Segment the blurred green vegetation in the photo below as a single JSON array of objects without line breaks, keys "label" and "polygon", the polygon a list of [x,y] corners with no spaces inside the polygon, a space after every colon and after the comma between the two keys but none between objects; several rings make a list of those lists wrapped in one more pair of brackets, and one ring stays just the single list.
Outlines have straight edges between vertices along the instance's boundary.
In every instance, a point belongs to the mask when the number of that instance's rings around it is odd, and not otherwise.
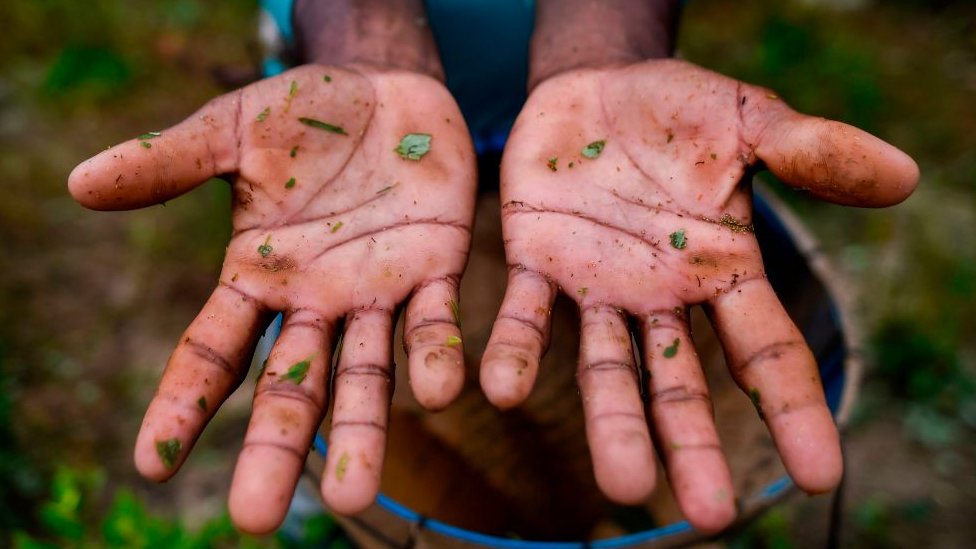
[{"label": "blurred green vegetation", "polygon": [[[945,534],[941,542],[953,547],[974,534],[967,517],[976,509],[976,486],[971,475],[976,463],[976,309],[976,142],[976,6],[973,2],[904,0],[885,2],[854,0],[757,1],[746,4],[698,0],[689,3],[679,49],[688,59],[728,75],[771,88],[797,110],[854,124],[892,143],[916,158],[921,170],[920,188],[904,204],[886,210],[860,210],[827,205],[787,189],[767,172],[759,176],[799,212],[858,294],[857,314],[866,330],[870,369],[854,415],[851,437],[878,443],[882,435],[865,435],[878,424],[901,423],[901,440],[886,438],[889,452],[916,456],[910,469],[888,471],[876,464],[848,460],[848,473],[879,475],[877,483],[849,479],[844,545],[862,547],[911,547]],[[798,523],[809,522],[802,504],[768,514],[731,541],[736,546],[781,547],[805,546]]]},{"label": "blurred green vegetation", "polygon": [[680,49],[691,60],[740,79],[772,88],[797,110],[850,123],[883,138],[911,154],[920,165],[922,177],[918,192],[901,206],[877,211],[841,208],[805,198],[801,193],[785,191],[770,174],[763,174],[802,215],[860,292],[864,319],[872,332],[869,343],[877,369],[871,374],[891,389],[893,396],[929,407],[951,421],[976,405],[973,335],[976,329],[976,163],[972,137],[976,128],[976,4],[963,2],[813,0],[788,2],[759,1],[736,9],[723,2],[690,2]]},{"label": "blurred green vegetation", "polygon": [[[88,215],[72,203],[63,186],[73,165],[108,145],[174,123],[213,96],[256,73],[255,2],[14,0],[0,3],[5,38],[0,41],[0,172],[5,180],[0,215],[5,254],[0,279],[0,503],[0,532],[22,531],[17,543],[89,546],[194,546],[198,543],[233,544],[241,540],[220,517],[229,469],[220,442],[239,440],[240,413],[222,412],[190,461],[216,480],[203,495],[192,490],[198,477],[148,489],[131,468],[129,454],[142,411],[174,338],[190,319],[213,283],[229,230],[227,185],[215,179],[191,196],[140,212]],[[698,0],[688,3],[680,39],[681,55],[708,68],[773,89],[798,110],[855,124],[899,146],[918,160],[923,175],[919,191],[903,205],[887,210],[855,210],[822,204],[790,191],[781,193],[811,225],[831,257],[857,288],[874,362],[857,425],[893,414],[903,424],[906,441],[930,452],[931,461],[904,475],[920,475],[931,469],[946,478],[975,467],[976,402],[976,176],[976,3],[963,1],[759,0],[747,3]],[[928,499],[894,500],[883,494],[854,502],[847,517],[853,545],[875,547],[906,545],[892,528],[933,529],[943,509]],[[792,514],[774,511],[729,543],[733,545],[790,547]],[[972,515],[976,494],[957,512]]]},{"label": "blurred green vegetation", "polygon": [[[0,19],[6,23],[0,44],[0,171],[4,179],[4,199],[0,201],[0,228],[6,253],[0,287],[5,303],[0,309],[0,493],[0,541],[15,528],[37,529],[43,525],[34,510],[50,491],[48,481],[60,465],[125,471],[111,477],[106,493],[135,480],[127,453],[151,383],[166,355],[142,334],[178,331],[201,301],[218,268],[229,231],[229,189],[220,180],[208,183],[191,198],[174,200],[163,208],[105,216],[98,220],[82,213],[65,192],[66,175],[78,161],[132,135],[172,124],[225,88],[227,79],[256,73],[255,2],[207,3],[195,0],[77,2],[41,0],[0,2]],[[151,309],[155,300],[171,304],[140,326],[132,321],[135,311]]]},{"label": "blurred green vegetation", "polygon": [[192,533],[177,521],[156,516],[147,510],[143,502],[127,488],[118,488],[107,508],[103,513],[96,500],[104,494],[105,474],[99,470],[78,470],[61,467],[54,473],[49,499],[40,506],[38,516],[43,529],[41,535],[31,535],[23,531],[15,531],[13,537],[14,549],[61,549],[65,548],[90,549],[100,548],[139,549],[213,549],[226,548],[255,549],[259,548],[294,549],[301,547],[332,547],[339,549],[352,547],[329,515],[321,514],[307,519],[301,526],[301,534],[295,539],[280,535],[263,539],[239,533],[226,513],[206,521]]}]

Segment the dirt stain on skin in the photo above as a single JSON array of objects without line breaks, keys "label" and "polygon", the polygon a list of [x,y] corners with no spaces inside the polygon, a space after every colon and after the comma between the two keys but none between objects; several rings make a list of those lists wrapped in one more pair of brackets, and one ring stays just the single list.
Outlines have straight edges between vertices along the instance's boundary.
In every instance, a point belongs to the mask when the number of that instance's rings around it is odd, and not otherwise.
[{"label": "dirt stain on skin", "polygon": [[442,348],[428,353],[424,360],[425,366],[432,368],[444,362],[450,358],[450,353],[445,349]]},{"label": "dirt stain on skin", "polygon": [[234,193],[234,201],[236,206],[244,210],[248,210],[250,206],[253,201],[253,196],[250,191],[241,189]]},{"label": "dirt stain on skin", "polygon": [[276,410],[275,414],[277,422],[281,428],[283,434],[286,433],[289,428],[296,429],[300,427],[300,422],[298,414],[291,410]]},{"label": "dirt stain on skin", "polygon": [[261,260],[258,264],[264,270],[271,272],[277,272],[295,269],[295,261],[288,256],[278,255],[273,255]]},{"label": "dirt stain on skin", "polygon": [[715,269],[719,267],[719,259],[709,254],[697,254],[692,256],[688,260],[688,262],[693,265],[708,267]]}]

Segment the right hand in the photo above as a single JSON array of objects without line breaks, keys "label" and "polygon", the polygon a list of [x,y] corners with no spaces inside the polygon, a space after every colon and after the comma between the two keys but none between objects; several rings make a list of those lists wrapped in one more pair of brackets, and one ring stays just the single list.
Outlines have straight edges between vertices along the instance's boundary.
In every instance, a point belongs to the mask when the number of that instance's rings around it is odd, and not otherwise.
[{"label": "right hand", "polygon": [[[71,193],[82,205],[99,210],[131,209],[162,203],[219,174],[233,174],[233,230],[217,289],[180,339],[145,416],[135,449],[136,468],[146,477],[161,482],[173,475],[218,407],[244,379],[255,342],[274,312],[284,312],[283,327],[256,387],[252,413],[230,492],[230,514],[239,528],[256,534],[271,531],[283,520],[314,436],[326,412],[330,379],[334,386],[330,447],[322,487],[324,500],[338,513],[358,512],[372,503],[378,491],[392,387],[392,334],[398,306],[409,298],[404,326],[411,385],[419,402],[432,409],[444,407],[459,394],[465,373],[456,316],[459,281],[469,250],[476,184],[474,153],[460,111],[442,84],[430,77],[404,71],[306,65],[213,100],[193,116],[173,128],[122,143],[77,166],[68,180]],[[431,134],[430,152],[413,161],[394,152],[406,134]],[[335,373],[329,371],[339,330],[345,330]]]}]

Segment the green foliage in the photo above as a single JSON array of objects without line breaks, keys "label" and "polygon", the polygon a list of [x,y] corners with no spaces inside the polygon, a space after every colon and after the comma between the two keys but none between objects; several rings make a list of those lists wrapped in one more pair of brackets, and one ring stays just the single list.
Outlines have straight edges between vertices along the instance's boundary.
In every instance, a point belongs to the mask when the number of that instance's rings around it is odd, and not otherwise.
[{"label": "green foliage", "polygon": [[903,545],[898,543],[892,533],[892,526],[898,523],[918,523],[929,519],[937,505],[933,500],[927,499],[910,500],[894,504],[876,498],[867,500],[854,508],[852,514],[853,520],[854,546],[878,548],[899,547]]},{"label": "green foliage", "polygon": [[938,333],[928,333],[911,319],[890,318],[880,326],[872,342],[879,374],[886,384],[900,397],[931,405],[947,413],[956,413],[964,400],[973,396],[975,387],[973,381],[962,368],[954,338]]},{"label": "green foliage", "polygon": [[154,515],[128,488],[122,487],[117,489],[107,510],[100,514],[100,496],[104,493],[105,474],[98,470],[83,470],[61,467],[54,475],[48,500],[41,505],[39,512],[42,535],[32,535],[23,530],[15,531],[13,538],[14,549],[45,549],[49,548],[106,549],[203,549],[236,548],[249,549],[272,548],[297,549],[301,547],[353,547],[331,517],[322,514],[306,519],[300,528],[302,535],[296,540],[281,534],[275,537],[257,538],[238,532],[226,514],[207,521],[195,531],[188,530],[180,522]]},{"label": "green foliage", "polygon": [[29,511],[30,507],[29,503],[39,495],[41,485],[38,472],[20,451],[17,446],[12,427],[14,419],[11,392],[13,384],[8,376],[7,369],[6,344],[0,338],[0,486],[4,495],[0,499],[0,532],[25,527],[30,521]]},{"label": "green foliage", "polygon": [[793,545],[791,540],[789,519],[782,509],[774,509],[768,511],[728,540],[728,548],[733,549],[792,549]]},{"label": "green foliage", "polygon": [[108,98],[117,93],[129,83],[132,72],[128,62],[118,53],[106,48],[79,46],[68,46],[59,53],[49,68],[41,89],[48,95],[57,96],[72,94],[89,93],[100,98]]}]

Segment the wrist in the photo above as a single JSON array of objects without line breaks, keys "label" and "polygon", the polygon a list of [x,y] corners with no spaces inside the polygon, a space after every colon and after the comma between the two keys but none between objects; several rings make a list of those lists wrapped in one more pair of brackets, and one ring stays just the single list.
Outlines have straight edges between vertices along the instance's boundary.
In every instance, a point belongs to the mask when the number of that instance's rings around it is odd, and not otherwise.
[{"label": "wrist", "polygon": [[670,57],[673,53],[675,32],[679,13],[679,2],[675,0],[605,0],[597,2],[590,0],[538,0],[535,29],[530,46],[529,90],[548,78],[573,69],[606,67],[634,63],[648,59]]},{"label": "wrist", "polygon": [[333,65],[359,64],[382,68],[406,70],[428,75],[444,82],[444,73],[428,21],[422,0],[400,0],[393,2],[382,0],[296,0],[293,15],[297,50],[300,62]]}]

